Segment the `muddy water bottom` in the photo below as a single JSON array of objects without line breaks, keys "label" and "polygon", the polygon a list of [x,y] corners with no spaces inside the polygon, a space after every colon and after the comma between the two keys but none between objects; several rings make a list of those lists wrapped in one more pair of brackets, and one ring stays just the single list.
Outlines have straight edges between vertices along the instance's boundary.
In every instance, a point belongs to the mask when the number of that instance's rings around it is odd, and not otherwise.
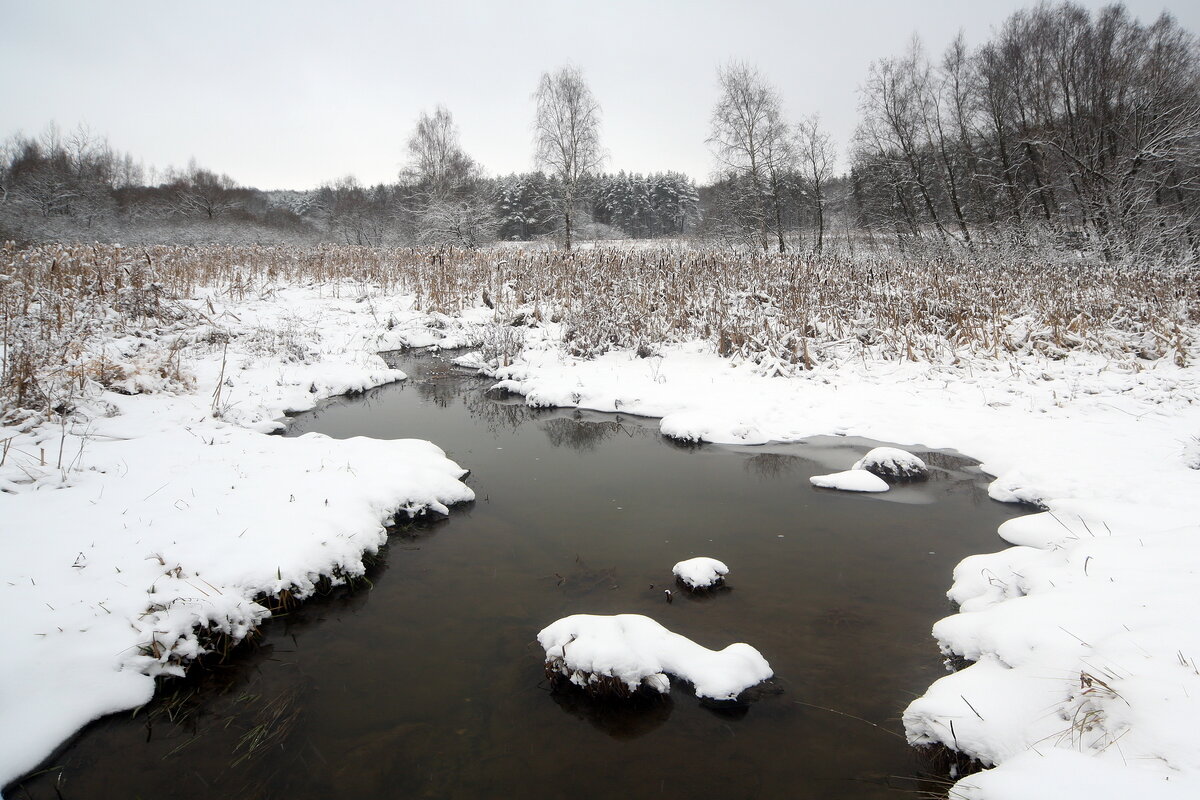
[{"label": "muddy water bottom", "polygon": [[[920,756],[905,744],[899,716],[907,703],[944,672],[929,626],[952,610],[944,596],[953,566],[966,555],[1001,548],[995,527],[1019,511],[987,499],[985,477],[966,458],[916,449],[934,468],[931,480],[872,496],[814,490],[808,476],[845,468],[874,442],[839,438],[764,447],[680,446],[657,434],[657,421],[617,415],[528,409],[519,398],[490,399],[486,381],[429,356],[396,356],[411,380],[357,398],[336,400],[293,420],[291,433],[431,439],[467,469],[478,499],[439,524],[397,530],[369,574],[372,586],[314,599],[265,626],[256,646],[162,689],[161,697],[135,715],[116,715],[93,724],[53,759],[53,768],[8,790],[16,798],[407,798],[595,797],[874,798],[937,788]],[[701,704],[682,683],[663,701],[633,708],[597,703],[573,692],[551,692],[544,680],[536,632],[560,616],[578,613],[643,613],[712,649],[743,640],[760,649],[777,677],[732,708]],[[695,555],[712,555],[731,565],[727,589],[709,596],[665,598],[674,562]]]}]

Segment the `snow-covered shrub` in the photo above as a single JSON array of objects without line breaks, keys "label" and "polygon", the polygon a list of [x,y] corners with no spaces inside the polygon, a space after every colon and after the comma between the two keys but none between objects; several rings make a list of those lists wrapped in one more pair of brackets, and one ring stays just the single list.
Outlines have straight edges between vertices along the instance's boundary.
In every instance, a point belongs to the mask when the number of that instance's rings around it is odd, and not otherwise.
[{"label": "snow-covered shrub", "polygon": [[911,453],[897,448],[885,447],[878,447],[871,450],[852,466],[852,470],[865,470],[881,477],[903,480],[919,480],[928,477],[928,469],[924,461]]}]

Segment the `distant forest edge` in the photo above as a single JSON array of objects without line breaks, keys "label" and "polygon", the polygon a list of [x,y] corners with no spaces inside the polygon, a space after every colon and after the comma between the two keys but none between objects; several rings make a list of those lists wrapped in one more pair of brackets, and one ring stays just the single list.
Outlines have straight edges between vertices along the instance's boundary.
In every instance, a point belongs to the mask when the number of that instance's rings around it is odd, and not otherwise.
[{"label": "distant forest edge", "polygon": [[452,115],[443,107],[421,114],[405,147],[408,162],[394,183],[363,187],[350,175],[309,191],[255,189],[197,164],[157,173],[82,127],[66,134],[53,125],[34,138],[16,134],[0,147],[0,239],[22,241],[119,241],[124,243],[345,244],[376,246],[477,246],[496,241],[641,239],[686,237],[777,251],[871,244],[973,251],[1002,247],[1083,252],[1109,262],[1200,264],[1200,43],[1167,14],[1145,25],[1118,4],[1092,11],[1064,2],[1015,12],[984,43],[972,49],[960,34],[941,55],[928,55],[916,37],[903,54],[873,62],[859,90],[859,125],[844,150],[848,169],[835,175],[838,149],[813,115],[792,123],[771,80],[752,65],[732,61],[717,71],[718,96],[706,138],[716,166],[706,186],[677,171],[646,174],[605,171],[599,104],[576,66],[543,75],[535,93],[534,156],[537,172],[492,177],[462,149]]}]

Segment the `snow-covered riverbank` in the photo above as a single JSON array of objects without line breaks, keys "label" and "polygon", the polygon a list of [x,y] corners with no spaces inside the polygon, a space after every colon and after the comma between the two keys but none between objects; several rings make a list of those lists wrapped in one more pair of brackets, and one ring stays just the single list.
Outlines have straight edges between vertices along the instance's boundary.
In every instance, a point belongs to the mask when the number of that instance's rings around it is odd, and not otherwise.
[{"label": "snow-covered riverbank", "polygon": [[216,633],[241,638],[270,613],[254,599],[284,593],[301,600],[326,579],[335,583],[363,573],[363,557],[385,542],[384,524],[400,510],[446,512],[449,505],[474,499],[461,468],[428,441],[337,440],[313,434],[292,438],[266,435],[286,411],[307,409],[328,396],[362,390],[405,377],[375,355],[388,346],[387,326],[409,315],[407,298],[362,300],[350,290],[340,299],[327,290],[290,290],[232,305],[203,296],[187,303],[209,319],[167,330],[115,331],[104,339],[104,356],[125,378],[121,388],[146,394],[80,392],[61,425],[30,420],[0,429],[5,450],[0,479],[0,786],[32,768],[89,720],[148,701],[159,673],[179,673]]},{"label": "snow-covered riverbank", "polygon": [[564,358],[554,346],[530,350],[513,365],[495,370],[501,386],[526,396],[528,403],[660,416],[662,433],[685,439],[744,444],[840,433],[938,448],[954,448],[983,461],[985,470],[996,477],[989,493],[999,501],[1025,501],[1047,510],[1003,525],[995,554],[966,559],[955,572],[951,595],[962,611],[936,624],[935,635],[944,653],[978,662],[938,681],[903,714],[913,744],[945,744],[996,768],[959,780],[952,797],[989,798],[1175,796],[1200,795],[1200,745],[1191,726],[1200,711],[1200,633],[1195,625],[1200,603],[1200,371],[1159,360],[1124,369],[1103,358],[1081,354],[1055,361],[1031,356],[950,366],[849,361],[784,378],[763,378],[751,363],[738,365],[698,344],[666,348],[650,359],[614,352],[589,362]]},{"label": "snow-covered riverbank", "polygon": [[0,472],[0,730],[0,785],[29,769],[86,721],[148,700],[156,673],[177,671],[206,641],[198,625],[239,637],[267,615],[253,598],[286,590],[303,597],[322,579],[361,573],[361,557],[383,542],[382,524],[399,508],[439,510],[472,497],[461,470],[429,442],[267,437],[285,411],[309,408],[323,398],[400,379],[374,353],[402,345],[483,346],[467,363],[487,364],[502,386],[526,396],[527,402],[658,416],[665,435],[744,445],[839,433],[961,451],[984,461],[996,500],[1037,503],[1050,510],[1007,524],[1000,533],[1017,547],[963,562],[950,595],[963,609],[934,628],[944,651],[979,662],[938,682],[906,711],[905,724],[913,743],[943,743],[999,767],[959,781],[957,796],[995,798],[1128,796],[1131,786],[1154,796],[1200,791],[1200,747],[1188,730],[1200,697],[1197,573],[1200,559],[1200,370],[1161,360],[1118,362],[1080,351],[1054,361],[1033,351],[943,365],[826,354],[813,369],[767,378],[761,365],[718,357],[709,343],[684,344],[580,360],[562,355],[559,326],[524,314],[525,325],[490,325],[494,312],[481,306],[457,318],[413,312],[410,299],[319,287],[283,290],[237,303],[203,293],[185,303],[201,320],[142,332],[116,327],[92,356],[112,363],[113,387],[144,394],[80,393],[63,424],[29,419],[0,430],[6,449]]}]

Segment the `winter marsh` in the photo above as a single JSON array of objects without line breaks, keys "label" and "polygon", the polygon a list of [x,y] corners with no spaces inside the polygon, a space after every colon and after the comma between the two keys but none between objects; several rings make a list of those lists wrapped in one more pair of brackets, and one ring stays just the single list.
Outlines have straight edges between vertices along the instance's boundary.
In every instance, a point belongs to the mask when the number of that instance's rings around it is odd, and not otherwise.
[{"label": "winter marsh", "polygon": [[[292,420],[292,435],[316,430],[333,436],[428,437],[442,443],[450,458],[471,468],[476,501],[432,527],[400,528],[368,575],[371,587],[310,600],[261,628],[262,635],[227,664],[200,670],[136,714],[111,716],[91,726],[51,762],[55,768],[10,791],[14,797],[75,797],[169,793],[175,797],[520,796],[534,786],[549,797],[586,795],[597,765],[607,765],[605,784],[613,794],[712,793],[730,796],[887,797],[924,786],[925,765],[904,740],[897,712],[943,671],[927,629],[950,609],[941,595],[949,569],[963,556],[1000,546],[994,528],[1020,510],[987,499],[985,477],[964,458],[922,450],[934,477],[873,499],[812,490],[808,475],[847,465],[870,448],[865,440],[825,437],[806,444],[757,447],[681,446],[659,435],[653,419],[527,407],[519,398],[488,399],[489,382],[442,361],[408,358],[397,363],[411,378],[352,399],[333,400]],[[534,635],[554,618],[576,612],[645,614],[707,646],[749,641],[769,658],[777,676],[730,709],[707,707],[679,684],[663,702],[626,708],[548,689]],[[675,587],[672,564],[696,554],[717,554],[732,567],[727,590],[664,601],[662,589]]]}]

